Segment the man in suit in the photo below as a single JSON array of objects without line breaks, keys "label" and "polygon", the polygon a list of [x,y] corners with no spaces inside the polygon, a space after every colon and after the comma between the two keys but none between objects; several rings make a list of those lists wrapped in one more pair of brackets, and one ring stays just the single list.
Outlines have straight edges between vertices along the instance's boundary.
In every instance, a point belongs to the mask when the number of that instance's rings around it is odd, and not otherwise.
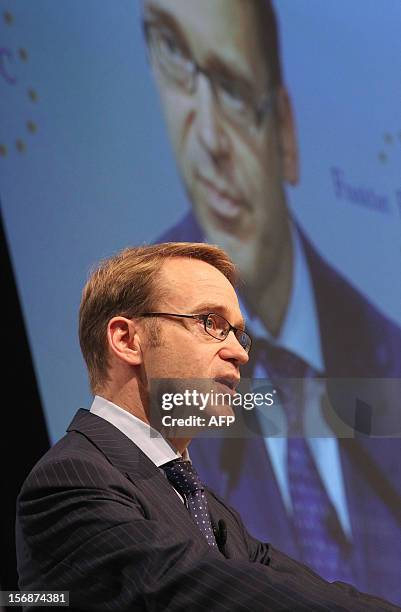
[{"label": "man in suit", "polygon": [[[185,431],[167,439],[153,428],[150,381],[167,379],[170,389],[182,388],[183,381],[196,378],[209,381],[212,388],[234,396],[239,379],[239,367],[246,364],[251,346],[234,288],[234,266],[225,253],[216,246],[188,243],[168,244],[127,249],[100,264],[90,277],[83,292],[80,310],[80,341],[95,399],[90,410],[79,410],[64,436],[35,466],[22,487],[17,504],[17,552],[20,590],[69,591],[70,610],[200,610],[310,611],[315,610],[396,610],[395,606],[375,597],[365,596],[344,583],[329,584],[306,567],[249,535],[238,514],[201,482],[187,455],[188,435]],[[222,409],[209,404],[206,414],[232,414],[228,399]]]},{"label": "man in suit", "polygon": [[[388,596],[401,603],[401,593],[397,568],[401,565],[400,477],[398,472],[400,424],[395,413],[399,404],[398,392],[388,392],[388,379],[401,378],[401,330],[388,320],[320,256],[289,214],[283,183],[298,183],[298,153],[291,101],[281,73],[276,19],[270,0],[167,0],[144,0],[143,16],[145,37],[180,175],[192,205],[192,211],[177,225],[162,235],[159,240],[206,241],[224,247],[240,270],[242,282],[240,301],[248,326],[257,341],[246,374],[274,380],[292,378],[320,379],[320,386],[305,384],[303,398],[298,407],[304,416],[306,443],[301,451],[309,467],[303,471],[311,499],[319,495],[320,510],[315,520],[326,532],[321,541],[342,548],[342,562],[332,563],[329,555],[310,555],[311,543],[301,537],[303,521],[307,520],[308,505],[296,489],[299,480],[288,464],[292,443],[268,432],[254,444],[238,439],[195,441],[191,449],[203,479],[241,513],[248,528],[259,538],[270,540],[329,579],[345,577],[360,588]],[[336,438],[320,409],[327,394],[326,379],[337,416],[361,435],[359,440]],[[375,392],[380,404],[372,407],[378,418],[369,420],[362,407],[371,402],[368,379],[376,379]],[[333,382],[334,378],[354,380],[347,392],[348,402]],[[397,436],[393,439],[369,439],[368,435]],[[311,432],[306,423],[312,421],[321,423]],[[387,424],[382,417],[386,410],[392,415]],[[223,470],[224,478],[215,469],[216,461]],[[253,485],[248,473],[254,474]],[[348,567],[343,577],[346,558]]]}]

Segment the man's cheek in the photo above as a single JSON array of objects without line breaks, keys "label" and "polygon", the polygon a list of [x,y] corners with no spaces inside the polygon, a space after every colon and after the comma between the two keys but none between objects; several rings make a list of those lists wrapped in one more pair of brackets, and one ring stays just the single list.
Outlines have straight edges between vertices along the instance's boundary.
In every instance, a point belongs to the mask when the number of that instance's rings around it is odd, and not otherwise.
[{"label": "man's cheek", "polygon": [[177,155],[180,140],[182,140],[181,134],[183,130],[184,118],[184,110],[182,100],[182,95],[178,96],[173,92],[166,90],[159,89],[161,102],[169,136],[175,152]]}]

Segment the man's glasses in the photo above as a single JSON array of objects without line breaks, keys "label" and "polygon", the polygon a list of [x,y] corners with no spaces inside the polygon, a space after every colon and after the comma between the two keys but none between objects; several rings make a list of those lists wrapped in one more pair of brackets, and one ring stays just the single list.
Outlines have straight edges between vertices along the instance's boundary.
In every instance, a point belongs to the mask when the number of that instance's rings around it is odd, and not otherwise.
[{"label": "man's glasses", "polygon": [[168,316],[194,319],[203,322],[204,329],[206,333],[217,340],[222,341],[226,339],[230,331],[233,331],[236,338],[243,349],[249,354],[252,342],[251,337],[242,329],[232,326],[225,318],[220,315],[215,313],[201,314],[182,314],[159,312],[150,312],[136,315],[138,317],[153,317]]},{"label": "man's glasses", "polygon": [[192,95],[196,89],[197,75],[202,74],[208,79],[215,99],[223,115],[241,129],[258,128],[273,104],[273,93],[267,94],[257,99],[250,90],[249,85],[237,78],[204,69],[196,63],[183,43],[177,37],[172,30],[164,26],[148,21],[143,21],[145,35],[152,60],[157,64],[161,71],[175,86]]}]

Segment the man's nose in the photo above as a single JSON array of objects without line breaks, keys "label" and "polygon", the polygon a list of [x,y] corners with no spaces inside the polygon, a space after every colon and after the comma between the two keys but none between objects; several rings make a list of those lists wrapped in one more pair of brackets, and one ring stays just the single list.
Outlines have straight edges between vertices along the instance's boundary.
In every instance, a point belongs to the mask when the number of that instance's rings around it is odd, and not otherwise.
[{"label": "man's nose", "polygon": [[196,112],[196,129],[198,138],[205,150],[213,157],[227,153],[228,143],[227,135],[224,130],[217,106],[217,102],[214,96],[213,90],[209,80],[204,74],[198,74],[196,98],[197,107]]},{"label": "man's nose", "polygon": [[232,331],[231,330],[224,342],[224,345],[220,351],[221,358],[228,360],[234,360],[238,366],[242,366],[246,364],[249,360],[249,355],[241,345]]}]

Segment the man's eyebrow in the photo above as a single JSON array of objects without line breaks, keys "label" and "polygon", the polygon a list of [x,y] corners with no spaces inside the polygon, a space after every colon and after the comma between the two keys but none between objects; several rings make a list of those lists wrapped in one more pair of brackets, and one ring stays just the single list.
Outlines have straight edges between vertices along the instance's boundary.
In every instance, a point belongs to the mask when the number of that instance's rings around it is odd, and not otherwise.
[{"label": "man's eyebrow", "polygon": [[230,62],[224,59],[212,52],[209,56],[205,63],[205,66],[209,72],[232,82],[236,82],[244,92],[247,92],[250,96],[254,90],[254,85],[249,77],[245,75],[235,66],[230,65]]},{"label": "man's eyebrow", "polygon": [[[208,302],[205,302],[198,304],[190,311],[194,314],[203,314],[214,313],[219,314],[228,320],[227,315],[228,315],[227,310],[224,306],[221,306],[221,304]],[[235,323],[229,322],[240,329],[245,329],[245,321],[242,317]]]},{"label": "man's eyebrow", "polygon": [[189,47],[184,34],[177,20],[167,11],[151,4],[148,4],[145,8],[143,15],[143,20],[145,24],[149,21],[158,25],[159,26],[163,26],[169,29],[179,40],[180,44],[189,52]]}]

